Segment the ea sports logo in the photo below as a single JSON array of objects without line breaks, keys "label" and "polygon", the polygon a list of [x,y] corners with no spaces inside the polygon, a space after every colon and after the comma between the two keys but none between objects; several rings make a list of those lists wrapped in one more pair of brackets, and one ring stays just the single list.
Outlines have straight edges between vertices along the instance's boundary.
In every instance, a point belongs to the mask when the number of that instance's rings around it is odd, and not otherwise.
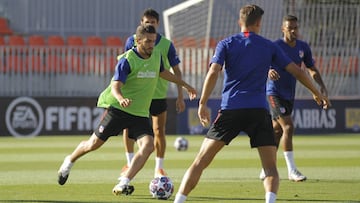
[{"label": "ea sports logo", "polygon": [[44,119],[42,109],[40,105],[33,99],[28,97],[19,97],[11,102],[6,111],[6,124],[7,128],[12,135],[16,137],[32,137],[37,136],[40,132],[42,128]]}]

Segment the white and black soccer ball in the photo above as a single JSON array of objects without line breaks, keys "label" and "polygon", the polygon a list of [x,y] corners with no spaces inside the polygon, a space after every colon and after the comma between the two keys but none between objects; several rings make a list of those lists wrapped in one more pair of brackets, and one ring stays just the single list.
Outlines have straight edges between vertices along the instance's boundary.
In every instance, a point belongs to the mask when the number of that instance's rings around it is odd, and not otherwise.
[{"label": "white and black soccer ball", "polygon": [[157,177],[152,180],[149,185],[149,190],[151,194],[153,197],[154,198],[165,200],[169,199],[173,193],[174,191],[174,186],[170,178],[166,176],[160,176],[162,177]]},{"label": "white and black soccer ball", "polygon": [[174,142],[174,148],[175,146],[176,150],[181,151],[185,151],[189,148],[188,147],[189,144],[187,139],[183,137],[177,137]]}]

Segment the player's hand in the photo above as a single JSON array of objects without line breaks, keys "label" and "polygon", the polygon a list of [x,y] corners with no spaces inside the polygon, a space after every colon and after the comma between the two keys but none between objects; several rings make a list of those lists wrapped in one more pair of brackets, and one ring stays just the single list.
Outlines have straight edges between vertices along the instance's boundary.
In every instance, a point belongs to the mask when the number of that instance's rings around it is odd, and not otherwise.
[{"label": "player's hand", "polygon": [[193,87],[189,86],[184,86],[184,89],[185,87],[189,96],[189,99],[192,100],[196,98],[197,94],[197,92]]},{"label": "player's hand", "polygon": [[324,110],[325,108],[325,110],[331,107],[331,103],[327,96],[324,96],[322,100],[322,106]]},{"label": "player's hand", "polygon": [[184,111],[185,109],[185,105],[186,107],[184,100],[179,98],[176,100],[176,109],[177,113],[180,113]]},{"label": "player's hand", "polygon": [[280,76],[277,71],[275,71],[272,67],[270,70],[269,68],[268,77],[268,78],[272,80],[276,80],[280,79]]},{"label": "player's hand", "polygon": [[201,126],[208,127],[210,124],[210,115],[209,110],[206,105],[201,105],[200,103],[198,110],[198,115],[200,122],[203,125]]},{"label": "player's hand", "polygon": [[331,105],[331,104],[327,96],[321,95],[318,96],[314,95],[313,96],[313,97],[316,102],[320,107],[321,105],[324,110],[328,109]]},{"label": "player's hand", "polygon": [[121,100],[120,99],[119,103],[121,107],[125,107],[124,108],[129,106],[132,102],[132,100],[127,98],[125,98]]}]

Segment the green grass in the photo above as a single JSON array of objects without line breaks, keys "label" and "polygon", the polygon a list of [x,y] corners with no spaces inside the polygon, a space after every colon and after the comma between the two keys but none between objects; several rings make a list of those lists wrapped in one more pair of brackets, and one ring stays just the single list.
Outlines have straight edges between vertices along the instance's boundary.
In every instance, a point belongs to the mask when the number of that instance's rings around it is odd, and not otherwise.
[{"label": "green grass", "polygon": [[[119,171],[125,163],[124,149],[121,137],[113,137],[100,149],[84,156],[75,164],[67,183],[63,186],[57,185],[57,171],[62,162],[64,157],[74,149],[80,141],[88,138],[88,136],[40,136],[35,138],[25,139],[18,139],[10,137],[0,137],[0,202],[31,202],[50,203],[57,202],[61,203],[126,202],[144,203],[159,202],[172,202],[174,195],[167,201],[151,199],[148,189],[148,185],[153,176],[154,162],[154,153],[144,167],[131,183],[135,186],[135,192],[130,196],[113,197],[111,190],[116,183]],[[288,181],[285,163],[281,149],[278,154],[278,165],[281,179],[277,202],[337,202],[360,202],[360,135],[344,135],[294,136],[296,163],[298,167],[308,178],[307,182],[296,183]],[[262,184],[258,177],[261,168],[256,149],[250,149],[248,138],[244,136],[239,136],[228,146],[223,149],[202,176],[199,183],[189,196],[187,202],[211,203],[216,202],[234,202],[247,203],[264,202],[264,192]],[[192,161],[198,150],[202,140],[203,136],[188,136],[190,147],[188,151],[178,153],[172,146],[175,136],[168,136],[168,147],[166,156],[165,167],[174,184],[176,192],[183,174]]]}]

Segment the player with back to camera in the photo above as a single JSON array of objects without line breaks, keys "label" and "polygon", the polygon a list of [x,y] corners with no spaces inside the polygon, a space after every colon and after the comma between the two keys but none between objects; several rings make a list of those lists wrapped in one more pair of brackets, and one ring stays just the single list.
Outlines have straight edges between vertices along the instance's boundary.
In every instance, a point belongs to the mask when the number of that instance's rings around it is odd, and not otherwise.
[{"label": "player with back to camera", "polygon": [[[166,148],[166,142],[165,131],[167,116],[167,103],[166,99],[168,90],[168,81],[160,79],[157,85],[150,108],[150,112],[152,120],[152,125],[154,133],[154,144],[156,153],[155,162],[155,170],[154,177],[161,176],[166,176],[167,174],[164,169],[164,160]],[[181,79],[181,73],[179,66],[180,61],[177,55],[176,50],[171,41],[167,39],[158,32],[155,44],[155,48],[161,52],[164,66],[164,68],[168,70],[172,69],[175,75]],[[123,139],[125,146],[125,152],[127,163],[121,170],[121,174],[127,170],[131,163],[134,153],[134,141],[128,138],[129,132],[126,128],[123,132]],[[152,25],[158,30],[160,20],[158,12],[153,9],[149,8],[143,11],[140,24],[145,25]],[[179,114],[185,110],[185,101],[184,103],[182,88],[177,85],[178,96],[176,102],[176,109]],[[136,46],[136,35],[132,35],[126,40],[125,50],[131,49],[132,47]]]},{"label": "player with back to camera", "polygon": [[[276,67],[272,67],[269,72],[269,79],[267,86],[267,95],[271,113],[273,126],[275,133],[275,140],[278,145],[281,143],[288,171],[288,179],[292,181],[304,181],[308,178],[300,172],[297,168],[294,160],[293,145],[294,126],[291,115],[293,110],[294,104],[296,85],[296,78],[289,73]],[[275,42],[284,52],[295,63],[300,67],[304,63],[312,79],[320,86],[320,90],[323,95],[327,96],[328,94],[327,90],[319,72],[315,66],[314,63],[311,50],[307,43],[298,39],[299,31],[298,18],[292,15],[283,16],[282,25],[283,38],[275,41]],[[264,180],[265,176],[263,169],[260,174],[260,179]]]},{"label": "player with back to camera", "polygon": [[61,186],[66,183],[71,169],[74,163],[82,156],[101,147],[110,137],[118,135],[123,129],[127,128],[132,132],[131,138],[137,141],[139,148],[133,159],[132,163],[127,171],[121,178],[119,183],[113,190],[114,195],[123,194],[130,195],[135,189],[130,182],[141,169],[154,149],[153,140],[153,134],[149,117],[149,109],[152,97],[159,77],[175,83],[187,89],[190,99],[196,98],[196,90],[185,82],[177,77],[167,70],[163,68],[162,63],[161,54],[154,48],[157,34],[155,27],[148,25],[139,25],[136,30],[137,40],[137,47],[130,50],[122,54],[115,68],[115,72],[110,84],[100,95],[98,101],[98,107],[102,107],[106,109],[102,118],[98,126],[88,140],[80,142],[73,152],[65,158],[58,172],[58,182]]},{"label": "player with back to camera", "polygon": [[280,69],[288,71],[309,89],[313,94],[314,100],[320,105],[328,106],[328,101],[326,97],[321,94],[312,83],[307,74],[288,58],[278,46],[269,40],[257,34],[260,32],[262,16],[264,12],[259,6],[253,5],[246,5],[240,9],[238,24],[241,28],[241,32],[221,40],[217,45],[215,53],[210,62],[210,67],[205,79],[199,104],[198,114],[201,124],[205,126],[210,122],[210,114],[207,107],[207,102],[216,84],[218,77],[224,66],[224,74],[223,89],[221,103],[221,108],[216,118],[211,125],[209,130],[205,137],[200,149],[193,162],[185,173],[175,198],[174,203],[181,203],[186,201],[187,197],[197,184],[205,168],[208,167],[216,155],[224,146],[229,144],[241,131],[246,132],[250,139],[250,147],[257,148],[261,163],[267,176],[263,182],[265,193],[265,203],[272,203],[276,201],[276,196],[279,186],[279,178],[276,163],[276,156],[277,150],[268,103],[266,99],[266,85],[269,69],[271,64],[276,64]]}]

